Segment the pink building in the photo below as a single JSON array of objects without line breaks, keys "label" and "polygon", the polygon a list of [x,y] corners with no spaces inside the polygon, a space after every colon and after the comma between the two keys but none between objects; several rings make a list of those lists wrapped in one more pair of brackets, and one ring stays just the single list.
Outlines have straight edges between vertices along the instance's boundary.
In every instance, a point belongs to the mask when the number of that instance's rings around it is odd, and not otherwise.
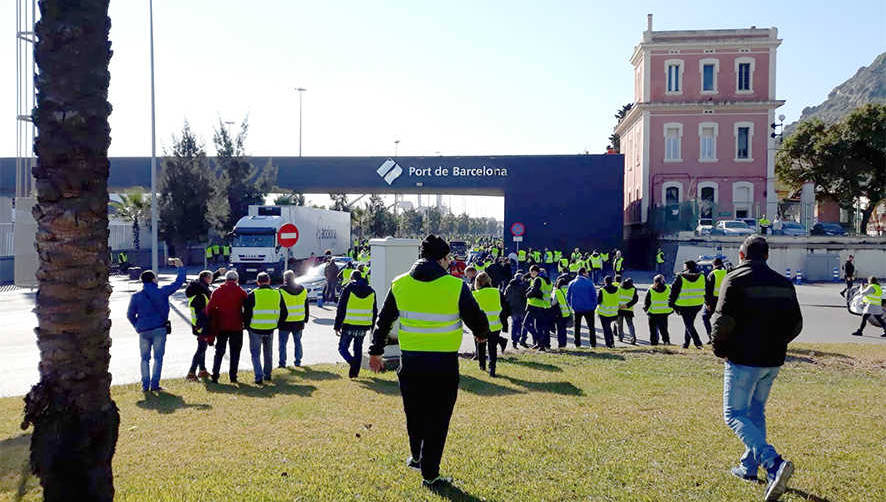
[{"label": "pink building", "polygon": [[647,27],[630,60],[634,67],[634,106],[616,127],[625,159],[624,191],[625,229],[630,234],[649,221],[651,209],[696,200],[702,217],[716,219],[754,217],[776,214],[777,202],[774,184],[775,146],[770,134],[775,112],[784,102],[775,99],[776,52],[780,42],[776,28],[678,31],[653,31],[650,13]]}]

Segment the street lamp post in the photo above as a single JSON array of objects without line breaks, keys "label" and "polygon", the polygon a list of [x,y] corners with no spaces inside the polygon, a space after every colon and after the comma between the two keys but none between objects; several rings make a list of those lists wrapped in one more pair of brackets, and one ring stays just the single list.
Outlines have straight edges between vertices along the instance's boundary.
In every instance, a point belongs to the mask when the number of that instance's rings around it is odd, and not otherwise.
[{"label": "street lamp post", "polygon": [[398,139],[394,140],[394,156],[397,157],[398,155],[398,148],[400,141],[401,140]]},{"label": "street lamp post", "polygon": [[153,15],[152,0],[149,0],[150,49],[150,69],[151,91],[151,236],[152,240],[151,263],[151,267],[155,274],[159,272],[158,263],[158,207],[157,192],[156,145],[155,104],[154,63],[153,22]]},{"label": "street lamp post", "polygon": [[299,100],[299,157],[303,156],[302,155],[302,96],[306,89],[304,88],[298,87],[294,89],[298,92]]}]

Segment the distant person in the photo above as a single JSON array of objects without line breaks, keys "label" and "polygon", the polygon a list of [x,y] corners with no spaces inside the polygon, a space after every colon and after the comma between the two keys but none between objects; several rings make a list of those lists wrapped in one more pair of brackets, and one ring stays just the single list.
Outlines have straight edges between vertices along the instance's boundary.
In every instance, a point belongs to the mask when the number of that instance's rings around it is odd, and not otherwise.
[{"label": "distant person", "polygon": [[710,319],[716,307],[722,282],[727,273],[721,258],[718,257],[713,260],[713,269],[707,276],[705,282],[705,294],[704,307],[702,311],[702,321],[708,337],[708,343],[711,343],[711,329]]},{"label": "distant person", "polygon": [[498,345],[501,345],[501,352],[505,350],[507,339],[499,335],[503,332],[508,332],[508,319],[510,312],[508,305],[504,300],[503,295],[492,283],[490,276],[484,272],[477,275],[472,293],[479,306],[483,310],[487,317],[489,329],[489,335],[484,341],[476,340],[475,343],[480,369],[486,372],[487,349],[488,347],[489,375],[494,378],[496,374]]},{"label": "distant person", "polygon": [[773,446],[767,443],[766,432],[765,405],[775,379],[785,360],[788,344],[801,333],[803,321],[794,286],[791,281],[767,266],[768,244],[764,237],[752,235],[745,240],[739,251],[740,265],[727,274],[722,285],[722,293],[713,320],[713,349],[715,355],[725,359],[723,402],[725,423],[735,432],[746,448],[738,466],[732,468],[732,474],[742,479],[756,481],[759,466],[765,470],[768,482],[764,497],[768,501],[776,500],[787,490],[787,483],[794,470],[793,464],[779,455]]},{"label": "distant person", "polygon": [[295,282],[295,273],[291,270],[286,270],[283,275],[283,284],[278,288],[287,312],[286,317],[281,317],[278,328],[278,367],[285,368],[287,363],[287,347],[290,334],[293,340],[294,352],[293,362],[296,367],[301,366],[303,354],[302,335],[306,322],[309,317],[309,302],[306,289],[302,285]]},{"label": "distant person", "polygon": [[673,312],[673,308],[669,306],[670,287],[666,283],[665,278],[662,274],[658,274],[653,279],[653,283],[645,295],[643,310],[647,313],[650,336],[650,345],[658,345],[660,335],[662,342],[666,345],[670,345],[670,341],[668,329],[668,317]]},{"label": "distant person", "polygon": [[841,296],[846,296],[851,289],[854,285],[855,276],[854,255],[849,255],[846,261],[843,266],[845,284],[845,288],[840,292]]},{"label": "distant person", "polygon": [[[248,294],[244,303],[244,323],[249,331],[250,351],[254,373],[254,384],[261,385],[271,381],[273,342],[273,333],[277,329],[280,319],[286,319],[287,313],[280,292],[272,288],[270,284],[270,276],[264,272],[260,272],[257,277],[257,283],[258,287]],[[264,360],[262,365],[262,355]]]},{"label": "distant person", "polygon": [[216,338],[213,367],[211,377],[212,383],[218,383],[220,367],[228,345],[230,346],[229,362],[229,378],[231,383],[238,383],[238,372],[240,356],[243,343],[243,307],[247,294],[238,284],[239,276],[236,271],[232,270],[225,273],[225,282],[212,292],[207,309],[209,320]]},{"label": "distant person", "polygon": [[511,313],[511,322],[510,329],[511,333],[512,348],[517,349],[518,344],[528,349],[526,342],[526,332],[523,327],[526,305],[526,292],[527,286],[523,279],[523,275],[518,271],[507,285],[504,291],[504,300],[507,304]]},{"label": "distant person", "polygon": [[598,292],[596,312],[600,321],[603,331],[605,344],[609,348],[614,347],[613,322],[617,321],[620,299],[619,288],[613,282],[612,276],[606,275],[603,281],[604,283]]},{"label": "distant person", "polygon": [[474,287],[474,281],[478,273],[478,269],[472,265],[466,267],[464,271],[464,281],[468,286],[471,291]]},{"label": "distant person", "polygon": [[863,296],[863,312],[861,324],[858,330],[851,334],[855,336],[861,336],[864,329],[869,318],[873,317],[878,320],[883,330],[881,337],[886,337],[886,323],[883,316],[883,290],[876,277],[872,276],[868,278],[867,284],[857,294]]},{"label": "distant person", "polygon": [[550,299],[553,288],[543,269],[538,264],[532,264],[529,269],[531,278],[527,294],[527,312],[524,322],[524,327],[533,337],[533,348],[542,352],[547,351],[550,347],[551,316],[549,310],[551,306]]},{"label": "distant person", "polygon": [[324,275],[326,279],[326,285],[324,288],[320,301],[318,301],[318,307],[323,308],[324,302],[329,302],[331,303],[336,301],[336,292],[338,285],[338,281],[339,269],[332,258],[330,250],[327,250],[325,254],[328,259],[324,268]]},{"label": "distant person", "polygon": [[[159,385],[160,381],[167,334],[171,332],[171,325],[168,319],[169,311],[169,297],[177,291],[184,283],[186,279],[186,270],[179,258],[173,258],[172,263],[177,269],[177,276],[172,283],[162,287],[158,287],[156,274],[152,271],[148,270],[142,272],[140,278],[143,284],[143,289],[132,295],[127,312],[127,318],[139,335],[141,362],[140,368],[142,388],[143,392],[164,390]],[[154,364],[153,373],[150,372],[150,363],[152,351]]]},{"label": "distant person", "polygon": [[684,325],[684,338],[683,349],[688,348],[691,340],[699,350],[703,345],[694,324],[696,318],[704,303],[705,279],[703,275],[698,269],[697,263],[691,259],[684,263],[684,270],[676,276],[672,284],[669,299],[669,306],[675,310],[682,318]]},{"label": "distant person", "polygon": [[559,277],[551,294],[551,315],[554,321],[554,325],[556,329],[558,344],[558,349],[561,350],[565,348],[567,344],[567,330],[568,324],[572,317],[572,311],[566,297],[566,289],[569,283],[568,277]]},{"label": "distant person", "polygon": [[[197,279],[191,282],[186,289],[185,295],[188,300],[192,333],[197,339],[197,348],[192,359],[192,363],[186,378],[190,381],[196,381],[200,378],[206,378],[210,373],[206,370],[205,357],[207,346],[212,345],[214,341],[206,309],[212,292],[209,287],[214,280],[227,271],[223,268],[219,268],[216,272],[205,270],[200,272]],[[196,374],[198,367],[200,372]]]},{"label": "distant person", "polygon": [[581,267],[578,271],[577,275],[569,284],[567,288],[567,300],[574,314],[574,342],[576,347],[581,347],[581,325],[583,319],[589,330],[589,341],[592,348],[596,348],[596,338],[594,313],[597,306],[597,291],[594,282],[588,275],[587,268]]},{"label": "distant person", "polygon": [[633,320],[634,316],[633,307],[639,300],[636,288],[631,278],[626,278],[618,285],[619,301],[619,307],[617,319],[618,333],[619,341],[624,341],[624,324],[627,324],[630,335],[630,343],[636,346],[636,333]]},{"label": "distant person", "polygon": [[[355,272],[350,283],[343,289],[337,308],[334,324],[334,330],[339,337],[339,353],[349,366],[349,378],[357,378],[362,364],[362,354],[364,338],[374,325],[378,315],[375,291],[369,285],[367,281],[360,272]],[[353,352],[349,351],[353,345]]]}]

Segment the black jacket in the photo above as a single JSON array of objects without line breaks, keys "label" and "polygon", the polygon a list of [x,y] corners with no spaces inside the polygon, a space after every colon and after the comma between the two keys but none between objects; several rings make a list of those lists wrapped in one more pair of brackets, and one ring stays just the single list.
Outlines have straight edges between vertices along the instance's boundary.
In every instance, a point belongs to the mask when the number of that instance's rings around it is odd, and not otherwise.
[{"label": "black jacket", "polygon": [[[191,305],[195,310],[197,321],[197,326],[192,325],[192,334],[197,335],[208,335],[209,321],[206,311],[207,302],[212,292],[207,284],[198,278],[190,282],[186,289],[185,294],[189,301],[192,297],[196,297]],[[212,279],[213,283],[220,275],[220,271],[214,271]]]},{"label": "black jacket", "polygon": [[[244,301],[244,313],[243,317],[244,321],[244,325],[248,330],[261,335],[273,334],[274,330],[278,327],[267,329],[254,329],[249,327],[251,322],[255,305],[255,295],[254,290],[249,293]],[[280,295],[280,308],[279,319],[284,319],[289,315],[285,305],[282,295]],[[272,289],[270,285],[263,285],[256,289]]]},{"label": "black jacket", "polygon": [[536,278],[532,279],[532,281],[526,294],[526,298],[534,298],[545,299],[549,300],[549,298],[545,298],[545,296],[541,289],[543,282],[550,283],[549,279],[545,276],[539,274]]},{"label": "black jacket", "polygon": [[694,281],[703,275],[699,272],[692,273],[684,271],[676,276],[671,286],[671,290],[669,298],[669,307],[679,310],[675,303],[678,298],[681,291],[684,277],[688,281]]},{"label": "black jacket", "polygon": [[[290,322],[284,321],[285,317],[281,311],[281,320],[278,327],[282,330],[293,331],[299,331],[303,330],[307,320],[309,319],[309,305],[310,303],[306,295],[304,304],[305,314],[305,321],[294,321]],[[282,286],[278,289],[283,290],[292,295],[298,295],[305,289],[301,284],[296,284],[292,286]],[[281,300],[285,306],[285,300],[283,300],[281,294]]]},{"label": "black jacket", "polygon": [[507,285],[504,292],[504,301],[509,307],[512,313],[521,314],[525,311],[526,303],[526,284],[524,281],[514,278]]},{"label": "black jacket", "polygon": [[334,330],[339,331],[343,328],[369,330],[375,323],[377,319],[377,300],[373,302],[372,311],[372,324],[369,326],[358,326],[349,324],[344,322],[347,308],[347,302],[351,294],[355,295],[358,298],[364,299],[375,291],[369,285],[365,278],[361,278],[351,282],[343,289],[338,303],[334,325]]},{"label": "black jacket", "polygon": [[853,262],[848,261],[844,263],[844,267],[845,277],[853,277],[854,279],[855,273],[855,267],[853,263]]},{"label": "black jacket", "polygon": [[[463,284],[458,303],[459,315],[464,323],[478,338],[485,338],[489,333],[488,321],[485,314],[480,308],[466,284]],[[399,310],[393,294],[390,290],[384,301],[383,306],[378,316],[376,327],[369,350],[369,355],[379,355],[383,354],[388,335],[394,323],[399,316]],[[435,280],[448,273],[435,262],[420,258],[412,267],[409,273],[411,277],[419,281],[428,282]],[[457,352],[451,353],[419,353],[426,363],[433,364],[435,360],[452,358],[456,363],[457,369]],[[405,359],[411,356],[410,351],[402,351],[401,365]],[[447,367],[451,367],[451,361],[448,361]]]},{"label": "black jacket", "polygon": [[504,280],[502,267],[499,263],[495,262],[493,264],[486,268],[485,272],[489,275],[493,286],[497,288],[501,283]]},{"label": "black jacket", "polygon": [[769,268],[764,261],[747,261],[737,267],[724,278],[720,295],[712,321],[713,327],[712,335],[714,354],[737,364],[760,367],[771,367],[780,366],[784,363],[787,346],[802,330],[802,316],[794,287],[790,280]]}]

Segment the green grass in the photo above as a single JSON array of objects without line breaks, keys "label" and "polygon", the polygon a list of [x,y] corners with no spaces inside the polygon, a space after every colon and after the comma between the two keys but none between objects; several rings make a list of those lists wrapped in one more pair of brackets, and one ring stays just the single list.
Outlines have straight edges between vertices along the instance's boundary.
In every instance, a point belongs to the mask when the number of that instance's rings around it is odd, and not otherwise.
[{"label": "green grass", "polygon": [[[451,500],[528,501],[601,500],[721,501],[762,499],[763,485],[743,482],[727,473],[742,452],[742,446],[721,419],[722,363],[706,351],[646,347],[549,354],[506,354],[495,380],[480,372],[474,362],[463,360],[461,386],[441,471],[454,477],[458,490],[445,496]],[[347,379],[345,366],[324,366],[275,371],[275,382],[268,387],[164,381],[168,394],[145,397],[134,384],[112,389],[122,417],[114,466],[117,500],[250,500],[443,500],[419,487],[420,476],[403,465],[408,452],[401,400],[393,372],[376,376],[364,371],[356,382]],[[797,345],[776,381],[768,407],[769,440],[798,467],[784,500],[886,500],[886,345]],[[20,430],[22,399],[0,399],[0,500],[39,500],[39,483],[24,469],[30,435]]]}]

